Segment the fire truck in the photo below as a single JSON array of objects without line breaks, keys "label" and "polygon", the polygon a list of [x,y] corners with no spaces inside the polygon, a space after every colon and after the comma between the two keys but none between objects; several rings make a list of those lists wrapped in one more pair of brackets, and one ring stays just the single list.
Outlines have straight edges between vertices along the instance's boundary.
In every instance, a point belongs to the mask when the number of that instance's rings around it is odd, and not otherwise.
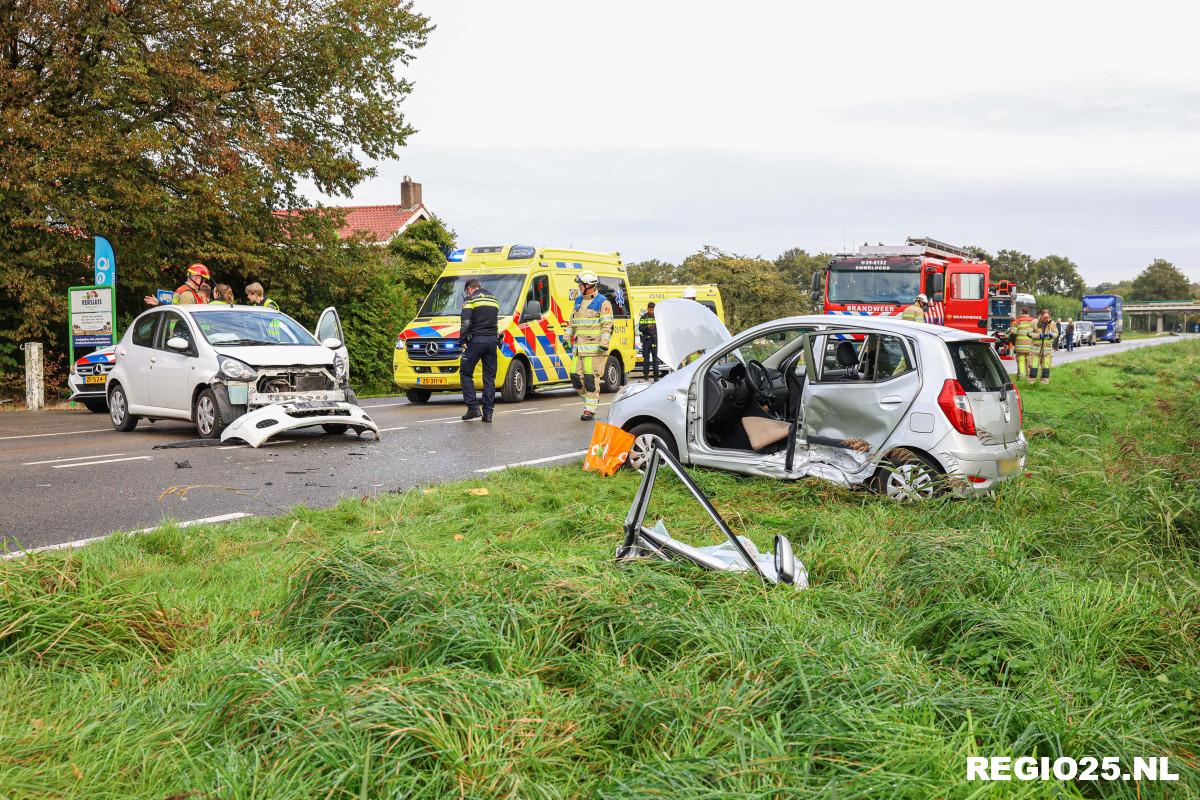
[{"label": "fire truck", "polygon": [[814,307],[822,307],[825,314],[898,316],[923,292],[931,301],[924,321],[977,333],[987,332],[989,323],[988,293],[989,264],[975,259],[967,250],[932,239],[909,237],[904,245],[862,245],[856,254],[835,255],[827,268],[816,272],[813,277],[812,296]]},{"label": "fire truck", "polygon": [[1010,281],[1002,280],[988,287],[989,307],[988,330],[997,337],[996,350],[1002,359],[1013,359],[1012,347],[1003,333],[1009,330],[1014,320],[1023,312],[1032,315],[1037,302],[1033,295],[1018,292],[1017,284]]}]

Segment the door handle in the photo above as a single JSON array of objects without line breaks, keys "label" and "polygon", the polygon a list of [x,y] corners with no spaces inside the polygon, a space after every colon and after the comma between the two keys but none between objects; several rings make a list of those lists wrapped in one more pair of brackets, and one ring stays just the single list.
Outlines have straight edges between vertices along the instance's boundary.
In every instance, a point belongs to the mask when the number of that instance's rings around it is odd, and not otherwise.
[{"label": "door handle", "polygon": [[880,407],[891,408],[897,406],[903,402],[903,397],[896,395],[891,395],[880,398],[879,403]]}]

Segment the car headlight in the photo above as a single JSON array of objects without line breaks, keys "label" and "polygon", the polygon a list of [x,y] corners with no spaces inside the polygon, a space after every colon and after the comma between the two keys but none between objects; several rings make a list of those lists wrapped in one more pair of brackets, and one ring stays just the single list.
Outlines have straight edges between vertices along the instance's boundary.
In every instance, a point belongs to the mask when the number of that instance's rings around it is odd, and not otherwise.
[{"label": "car headlight", "polygon": [[339,380],[346,378],[347,369],[346,360],[339,355],[334,358],[334,376]]},{"label": "car headlight", "polygon": [[219,371],[222,376],[231,380],[240,381],[253,381],[257,376],[256,371],[251,367],[242,361],[226,356],[219,356]]},{"label": "car headlight", "polygon": [[628,383],[620,389],[613,402],[616,403],[633,396],[649,388],[655,384],[647,383]]}]

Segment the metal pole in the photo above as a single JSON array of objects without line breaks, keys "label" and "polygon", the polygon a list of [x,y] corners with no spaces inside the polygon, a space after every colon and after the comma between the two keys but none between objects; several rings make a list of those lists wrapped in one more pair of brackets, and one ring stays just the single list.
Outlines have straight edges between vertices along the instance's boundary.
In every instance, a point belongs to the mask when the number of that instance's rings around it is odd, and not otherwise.
[{"label": "metal pole", "polygon": [[41,410],[44,406],[43,355],[41,342],[28,342],[23,345],[25,356],[26,388],[26,405],[29,410]]}]

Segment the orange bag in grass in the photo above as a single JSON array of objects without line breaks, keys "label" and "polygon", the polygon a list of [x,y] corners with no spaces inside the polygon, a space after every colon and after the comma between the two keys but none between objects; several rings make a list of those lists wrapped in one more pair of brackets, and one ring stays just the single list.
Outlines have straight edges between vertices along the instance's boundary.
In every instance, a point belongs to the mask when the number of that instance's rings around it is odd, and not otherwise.
[{"label": "orange bag in grass", "polygon": [[595,471],[604,476],[611,476],[625,463],[634,442],[635,436],[617,427],[604,422],[597,421],[583,463],[583,470],[588,471]]}]

